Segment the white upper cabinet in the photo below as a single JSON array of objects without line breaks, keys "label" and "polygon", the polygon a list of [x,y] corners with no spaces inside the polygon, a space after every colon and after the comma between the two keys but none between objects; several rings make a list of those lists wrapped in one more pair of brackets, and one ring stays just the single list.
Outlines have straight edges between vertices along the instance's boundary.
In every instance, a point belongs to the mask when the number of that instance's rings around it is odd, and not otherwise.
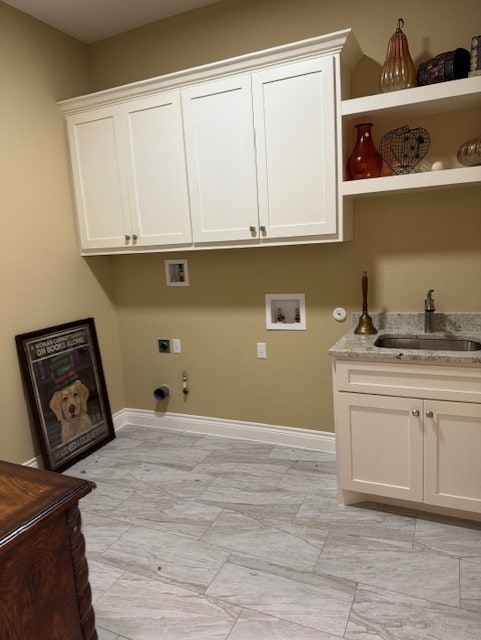
[{"label": "white upper cabinet", "polygon": [[337,226],[335,94],[334,89],[334,61],[332,57],[325,57],[269,69],[253,75],[253,102],[254,106],[259,194],[259,222],[261,230],[261,237],[267,241],[277,238],[336,234]]},{"label": "white upper cabinet", "polygon": [[132,252],[341,241],[350,238],[350,202],[343,210],[338,175],[342,173],[340,107],[342,89],[341,76],[345,79],[362,54],[350,29],[306,40],[60,102],[67,121],[81,249],[85,255]]},{"label": "white upper cabinet", "polygon": [[120,109],[126,133],[125,148],[126,153],[130,217],[133,236],[137,236],[137,243],[146,246],[191,243],[191,236],[187,180],[184,151],[182,121],[179,91],[173,91],[121,104]]},{"label": "white upper cabinet", "polygon": [[185,140],[190,186],[191,212],[194,242],[208,242],[245,240],[251,237],[250,227],[257,229],[258,223],[256,171],[253,120],[250,85],[250,76],[244,75],[199,84],[182,91],[184,114]]},{"label": "white upper cabinet", "polygon": [[182,119],[179,92],[174,91],[72,115],[67,119],[80,239],[83,250],[108,249],[134,250],[138,248],[191,243],[188,191],[184,153]]},{"label": "white upper cabinet", "polygon": [[125,174],[121,159],[120,125],[117,107],[111,106],[71,116],[67,121],[79,232],[82,249],[90,249],[119,247],[125,244],[125,236],[129,223],[127,207],[128,203]]},{"label": "white upper cabinet", "polygon": [[288,238],[323,236],[337,232],[336,148],[334,86],[334,59],[329,56],[275,67],[250,75],[241,75],[199,84],[183,90],[184,120],[194,243],[210,242],[250,241],[256,244]]}]

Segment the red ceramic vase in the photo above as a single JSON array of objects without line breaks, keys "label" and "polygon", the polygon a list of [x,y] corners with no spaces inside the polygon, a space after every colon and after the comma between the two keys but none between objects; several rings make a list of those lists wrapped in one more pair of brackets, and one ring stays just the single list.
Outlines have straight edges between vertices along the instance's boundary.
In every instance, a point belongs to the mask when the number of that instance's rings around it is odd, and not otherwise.
[{"label": "red ceramic vase", "polygon": [[372,139],[371,131],[372,123],[356,124],[357,134],[357,140],[353,151],[348,161],[348,173],[351,180],[378,177],[382,174],[383,160],[381,155],[377,150]]}]

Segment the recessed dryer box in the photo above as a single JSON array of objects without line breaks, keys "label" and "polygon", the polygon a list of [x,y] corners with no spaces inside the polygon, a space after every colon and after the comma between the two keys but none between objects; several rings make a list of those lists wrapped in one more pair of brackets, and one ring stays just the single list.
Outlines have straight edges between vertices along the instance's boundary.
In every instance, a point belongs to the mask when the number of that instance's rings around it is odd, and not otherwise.
[{"label": "recessed dryer box", "polygon": [[189,282],[188,265],[187,260],[181,259],[176,260],[165,260],[165,273],[167,286],[189,286]]}]

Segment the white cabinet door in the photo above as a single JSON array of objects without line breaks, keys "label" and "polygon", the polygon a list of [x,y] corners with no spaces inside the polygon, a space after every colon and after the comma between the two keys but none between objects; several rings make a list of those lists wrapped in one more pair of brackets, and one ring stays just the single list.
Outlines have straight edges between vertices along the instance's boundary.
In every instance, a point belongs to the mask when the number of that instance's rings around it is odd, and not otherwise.
[{"label": "white cabinet door", "polygon": [[109,248],[127,245],[125,236],[130,233],[130,223],[128,215],[127,192],[121,153],[121,134],[117,106],[112,106],[70,116],[67,121],[78,222],[81,245],[83,249]]},{"label": "white cabinet door", "polygon": [[193,238],[194,242],[249,241],[258,231],[258,211],[254,138],[250,75],[241,75],[195,85],[182,91],[186,149],[189,181]]},{"label": "white cabinet door", "polygon": [[341,489],[415,501],[423,501],[423,430],[422,401],[417,399],[350,393],[338,393],[336,400],[336,426],[339,463],[340,485]]},{"label": "white cabinet door", "polygon": [[425,502],[429,504],[466,510],[481,513],[481,405],[477,404],[428,400],[424,401],[425,415]]},{"label": "white cabinet door", "polygon": [[130,101],[121,105],[122,121],[126,129],[125,138],[128,183],[129,187],[129,205],[134,243],[139,246],[191,243],[190,214],[184,146],[180,95],[178,91],[170,91],[146,98]]},{"label": "white cabinet door", "polygon": [[263,239],[333,234],[337,233],[336,150],[336,133],[334,77],[334,58],[328,57],[308,60],[269,69],[253,74],[253,97],[255,120],[260,218]]}]

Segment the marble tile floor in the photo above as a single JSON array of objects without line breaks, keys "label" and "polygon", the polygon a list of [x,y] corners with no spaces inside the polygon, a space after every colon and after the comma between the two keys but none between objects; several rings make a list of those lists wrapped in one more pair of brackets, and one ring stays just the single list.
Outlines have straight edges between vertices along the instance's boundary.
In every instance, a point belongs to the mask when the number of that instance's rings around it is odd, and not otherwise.
[{"label": "marble tile floor", "polygon": [[334,454],[241,440],[129,426],[119,430],[116,439],[65,473],[94,480],[98,488],[80,503],[99,640],[405,640],[481,640],[481,525],[370,505],[344,507],[337,504]]}]

